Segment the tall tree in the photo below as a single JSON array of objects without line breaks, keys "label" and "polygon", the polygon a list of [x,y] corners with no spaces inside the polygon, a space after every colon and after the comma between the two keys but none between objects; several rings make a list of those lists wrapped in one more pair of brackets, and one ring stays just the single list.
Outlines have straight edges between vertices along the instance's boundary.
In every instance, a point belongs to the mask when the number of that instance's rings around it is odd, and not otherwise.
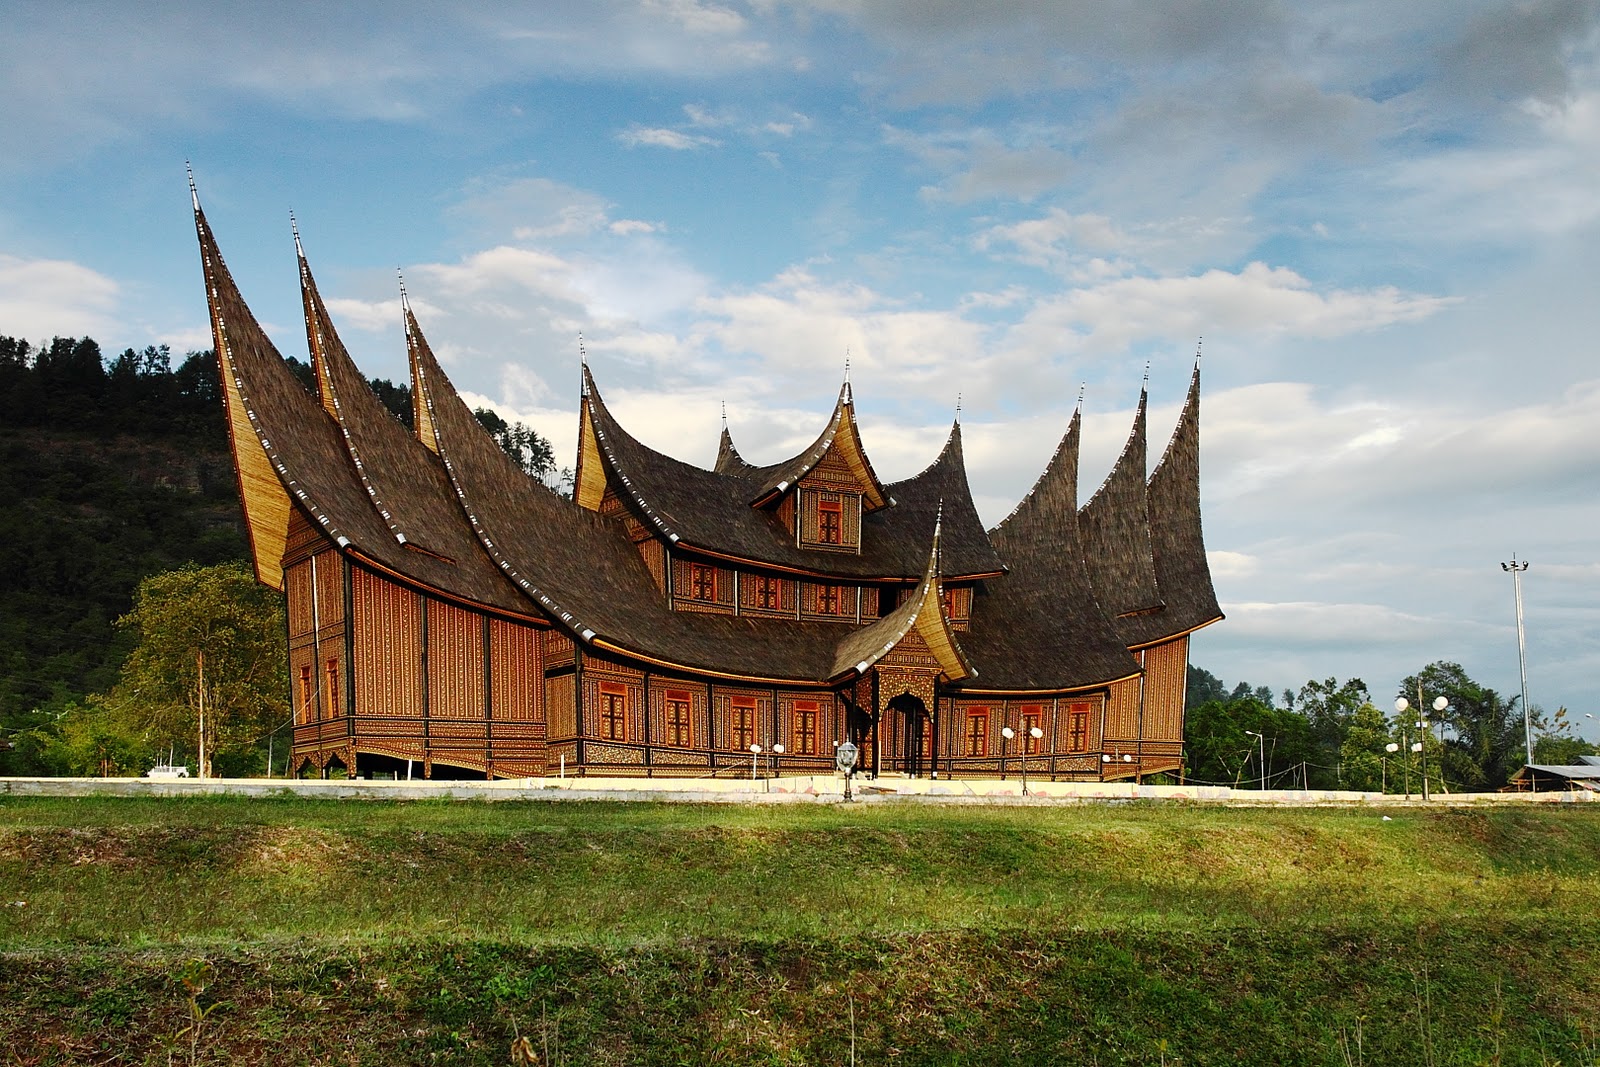
[{"label": "tall tree", "polygon": [[1310,680],[1301,688],[1293,704],[1309,721],[1313,741],[1317,749],[1312,784],[1322,788],[1336,788],[1341,784],[1343,776],[1339,766],[1344,762],[1344,748],[1347,734],[1357,714],[1371,703],[1370,693],[1362,679],[1353,678],[1341,683],[1334,676],[1321,681]]},{"label": "tall tree", "polygon": [[1345,724],[1339,748],[1339,784],[1344,789],[1364,791],[1380,791],[1386,788],[1392,761],[1398,774],[1399,762],[1391,760],[1385,746],[1391,741],[1390,723],[1384,713],[1370,701],[1357,707]]},{"label": "tall tree", "polygon": [[557,473],[553,448],[548,440],[522,422],[508,423],[494,411],[481,407],[474,410],[474,414],[504,451],[530,476],[547,482]]},{"label": "tall tree", "polygon": [[133,610],[118,622],[137,631],[138,641],[108,702],[159,748],[171,745],[205,751],[198,770],[208,776],[215,766],[235,773],[253,771],[259,757],[256,741],[289,716],[283,596],[258,584],[246,564],[235,562],[209,567],[189,567],[148,577],[139,585]]},{"label": "tall tree", "polygon": [[[1491,791],[1505,785],[1524,762],[1524,733],[1519,697],[1506,698],[1470,678],[1459,664],[1439,660],[1401,681],[1397,694],[1412,705],[1407,714],[1413,733],[1423,710],[1430,728],[1424,740],[1430,759],[1437,758],[1441,774],[1451,787]],[[1430,705],[1437,696],[1444,696],[1450,704],[1442,714],[1434,711]],[[1535,732],[1543,725],[1542,717],[1535,715]],[[1437,735],[1446,734],[1442,746]]]}]

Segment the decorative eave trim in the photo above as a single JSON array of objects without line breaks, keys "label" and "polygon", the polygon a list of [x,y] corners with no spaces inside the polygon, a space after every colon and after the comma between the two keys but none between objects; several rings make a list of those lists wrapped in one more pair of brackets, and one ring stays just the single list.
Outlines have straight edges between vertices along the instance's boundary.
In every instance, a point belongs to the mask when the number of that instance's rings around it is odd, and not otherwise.
[{"label": "decorative eave trim", "polygon": [[792,678],[738,673],[693,666],[638,652],[600,636],[595,636],[589,643],[592,647],[613,653],[624,658],[665,668],[684,674],[766,685],[799,686],[824,690],[835,690],[838,684],[829,680]]},{"label": "decorative eave trim", "polygon": [[1041,696],[1066,695],[1107,689],[1111,686],[1140,677],[1144,672],[1139,670],[1116,678],[1070,687],[1056,687],[1035,689],[1017,688],[998,688],[994,689],[962,686],[952,689],[952,695],[993,696]]},{"label": "decorative eave trim", "polygon": [[1214,617],[1186,629],[1148,641],[1128,646],[1130,652],[1141,651],[1185,637],[1199,630],[1225,619],[1226,615],[1219,613]]}]

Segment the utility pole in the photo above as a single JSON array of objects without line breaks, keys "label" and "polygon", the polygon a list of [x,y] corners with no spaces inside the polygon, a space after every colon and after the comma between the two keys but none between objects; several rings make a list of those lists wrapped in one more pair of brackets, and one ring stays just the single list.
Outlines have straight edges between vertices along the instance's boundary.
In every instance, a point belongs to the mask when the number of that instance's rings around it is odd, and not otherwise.
[{"label": "utility pole", "polygon": [[1501,564],[1503,570],[1513,575],[1521,688],[1521,698],[1523,708],[1527,764],[1531,765],[1534,757],[1533,738],[1531,726],[1531,712],[1528,704],[1525,653],[1523,605],[1520,580],[1522,575],[1529,567],[1529,562],[1525,560],[1518,561],[1514,552],[1512,560]]}]

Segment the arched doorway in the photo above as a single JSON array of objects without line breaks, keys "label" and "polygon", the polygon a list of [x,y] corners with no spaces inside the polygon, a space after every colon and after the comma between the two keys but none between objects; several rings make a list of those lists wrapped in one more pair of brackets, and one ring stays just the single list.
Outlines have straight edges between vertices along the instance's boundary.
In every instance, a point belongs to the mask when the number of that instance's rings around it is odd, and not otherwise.
[{"label": "arched doorway", "polygon": [[897,716],[896,725],[900,743],[900,770],[912,777],[918,777],[925,773],[931,752],[931,722],[927,707],[921,698],[910,692],[905,692],[891,699],[886,707]]}]

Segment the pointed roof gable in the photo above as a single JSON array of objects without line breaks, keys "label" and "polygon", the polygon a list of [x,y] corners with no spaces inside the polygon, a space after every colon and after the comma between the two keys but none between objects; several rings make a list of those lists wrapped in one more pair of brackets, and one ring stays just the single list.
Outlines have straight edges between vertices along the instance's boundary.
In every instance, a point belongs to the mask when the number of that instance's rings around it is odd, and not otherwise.
[{"label": "pointed roof gable", "polygon": [[491,606],[526,614],[530,607],[525,597],[491,564],[459,509],[441,463],[388,410],[373,393],[338,336],[297,239],[303,296],[313,351],[324,398],[341,433],[350,460],[372,504],[398,543],[431,554],[458,571],[448,590]]},{"label": "pointed roof gable", "polygon": [[[340,548],[378,568],[462,599],[503,605],[499,595],[464,583],[461,568],[431,555],[407,551],[392,535],[358,478],[337,423],[299,383],[252,315],[227,269],[195,194],[195,215],[229,427],[257,577],[266,585],[283,588],[282,565],[290,516],[298,507]],[[516,611],[525,613],[526,605],[518,601]]]},{"label": "pointed roof gable", "polygon": [[913,593],[891,613],[878,621],[848,635],[837,647],[831,678],[837,680],[863,674],[915,632],[939,666],[943,676],[950,681],[960,681],[976,675],[956,638],[945,613],[940,578],[940,522],[936,516],[932,543],[923,577]]},{"label": "pointed roof gable", "polygon": [[1166,450],[1150,478],[1148,488],[1154,563],[1158,583],[1167,605],[1165,611],[1149,617],[1150,626],[1162,633],[1148,635],[1147,640],[1170,637],[1195,630],[1223,618],[1209,572],[1201,522],[1199,468],[1200,369],[1197,361],[1182,411]]},{"label": "pointed roof gable", "polygon": [[1079,521],[1089,578],[1100,606],[1118,622],[1119,633],[1123,630],[1120,619],[1163,608],[1163,604],[1154,569],[1146,479],[1147,450],[1146,439],[1148,392],[1142,387],[1133,425],[1121,455],[1095,495],[1079,511]]},{"label": "pointed roof gable", "polygon": [[728,426],[725,421],[721,430],[717,457],[713,468],[716,473],[742,475],[748,474],[757,468],[746,462],[738,452],[733,442]]},{"label": "pointed roof gable", "polygon": [[[272,347],[237,291],[207,222],[191,174],[190,187],[215,351],[217,356],[230,443],[255,573],[259,581],[273,588],[284,588],[281,561],[286,549],[288,527],[294,504],[267,444],[260,439],[253,408],[243,391],[243,382],[238,371],[236,350]],[[318,519],[326,529],[331,522],[319,514]]]},{"label": "pointed roof gable", "polygon": [[412,337],[414,321],[403,279],[400,284],[400,290],[404,329],[406,338],[409,374],[412,385],[411,396],[413,433],[418,441],[430,451],[436,454],[438,449],[436,435],[423,392],[417,387],[420,376],[414,353],[415,349]]},{"label": "pointed roof gable", "polygon": [[[862,518],[866,536],[876,538],[903,537],[905,530],[937,520],[942,528],[940,557],[944,577],[1002,574],[1007,566],[990,541],[973,502],[965,468],[962,430],[959,421],[953,423],[941,452],[929,466],[911,478],[885,487],[896,506]],[[887,529],[891,517],[895,530]]]},{"label": "pointed roof gable", "polygon": [[812,445],[791,461],[760,470],[761,488],[751,502],[751,507],[762,508],[774,503],[799,483],[801,479],[832,452],[855,477],[865,511],[869,513],[893,503],[873,470],[860,439],[854,413],[852,392],[848,381],[843,384],[834,410],[825,429]]},{"label": "pointed roof gable", "polygon": [[1096,599],[1084,567],[1076,496],[1082,415],[1075,411],[1067,430],[1033,488],[988,536],[1010,569],[1004,577],[982,582],[974,599],[973,617],[963,643],[985,668],[979,685],[1039,691],[1104,684],[1138,674],[1139,668]]},{"label": "pointed roof gable", "polygon": [[792,530],[780,526],[767,511],[752,508],[750,502],[775,481],[777,471],[807,469],[803,456],[775,466],[721,472],[700,468],[655,451],[627,434],[611,413],[586,366],[580,420],[578,502],[596,509],[608,487],[622,497],[640,520],[665,540],[711,554],[826,577],[907,580],[919,576],[926,561],[918,547],[923,532],[931,527],[941,498],[945,500],[944,577],[998,574],[1004,568],[984,534],[967,484],[957,428],[938,459],[918,476],[882,489],[892,505],[864,515],[861,554],[823,554],[798,547]]}]

